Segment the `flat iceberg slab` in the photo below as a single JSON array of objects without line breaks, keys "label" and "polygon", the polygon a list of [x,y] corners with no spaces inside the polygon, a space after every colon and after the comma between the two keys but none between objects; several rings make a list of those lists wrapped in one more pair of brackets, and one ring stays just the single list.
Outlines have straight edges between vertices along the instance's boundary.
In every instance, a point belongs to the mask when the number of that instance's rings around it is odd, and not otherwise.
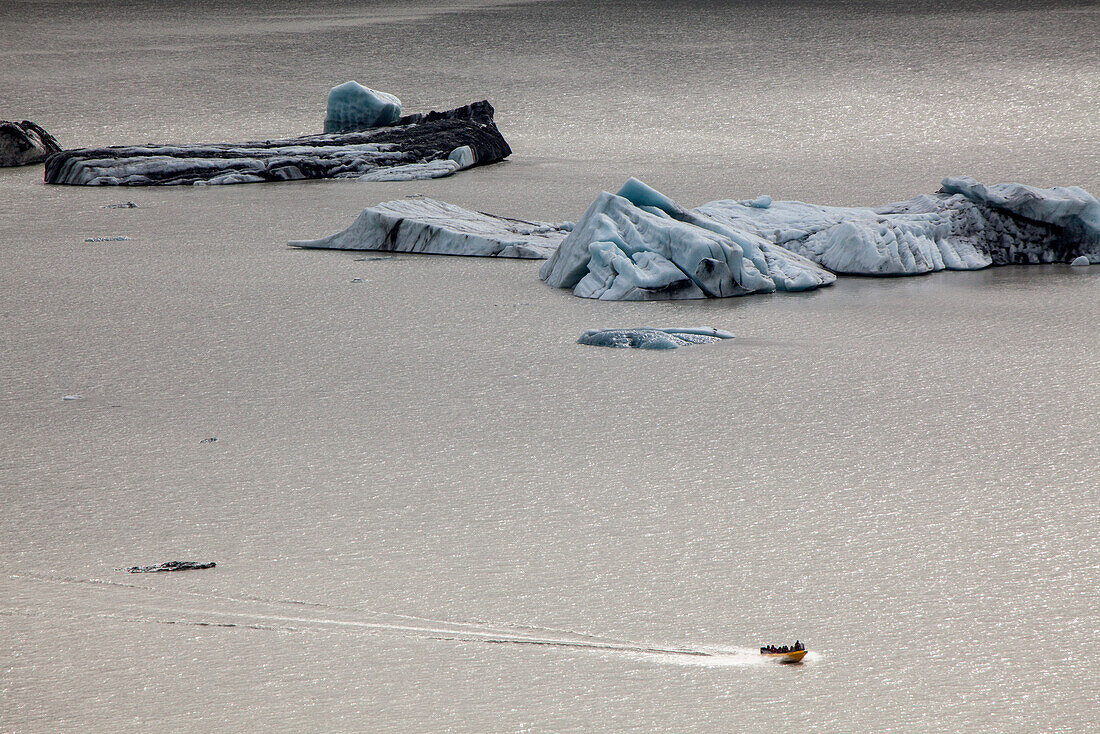
[{"label": "flat iceberg slab", "polygon": [[398,98],[390,94],[370,89],[352,80],[331,89],[328,96],[323,131],[327,133],[341,133],[359,131],[395,123],[401,115],[401,103]]},{"label": "flat iceberg slab", "polygon": [[589,329],[576,341],[580,344],[620,348],[657,349],[674,349],[685,345],[713,343],[726,339],[733,339],[734,335],[721,330],[709,328],[676,328],[664,329],[646,327],[633,329]]},{"label": "flat iceberg slab", "polygon": [[540,269],[540,277],[550,285],[573,289],[574,295],[605,300],[662,300],[733,296],[761,292],[808,290],[833,283],[836,276],[800,255],[795,254],[744,228],[731,227],[700,212],[682,209],[662,194],[632,178],[615,194],[604,192],[598,196],[557,251]]},{"label": "flat iceberg slab", "polygon": [[324,238],[289,242],[290,246],[321,249],[367,250],[455,255],[541,259],[549,257],[569,233],[572,223],[530,222],[471,211],[429,198],[390,201],[365,209],[347,229]]},{"label": "flat iceberg slab", "polygon": [[[65,150],[48,158],[45,169],[46,183],[81,185],[129,185],[229,184],[326,178],[367,178],[371,180],[404,180],[449,175],[462,168],[501,161],[512,151],[494,124],[492,107],[486,100],[452,110],[404,116],[391,125],[353,133],[312,135],[296,138],[226,144],[154,145]],[[388,179],[383,175],[389,169],[399,169]]]}]

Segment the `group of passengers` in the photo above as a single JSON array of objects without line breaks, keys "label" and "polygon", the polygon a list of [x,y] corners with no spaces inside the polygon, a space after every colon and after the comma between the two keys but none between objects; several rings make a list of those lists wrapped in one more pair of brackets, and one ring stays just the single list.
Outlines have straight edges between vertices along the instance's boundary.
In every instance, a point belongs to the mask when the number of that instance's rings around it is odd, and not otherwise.
[{"label": "group of passengers", "polygon": [[770,645],[761,647],[760,650],[761,654],[779,654],[805,650],[805,646],[799,641],[798,641],[792,646],[774,646]]}]

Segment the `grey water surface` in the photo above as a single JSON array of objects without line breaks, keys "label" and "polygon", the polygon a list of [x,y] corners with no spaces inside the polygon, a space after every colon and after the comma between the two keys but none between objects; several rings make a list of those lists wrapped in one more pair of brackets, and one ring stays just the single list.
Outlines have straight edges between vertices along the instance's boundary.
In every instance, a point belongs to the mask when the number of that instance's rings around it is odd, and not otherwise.
[{"label": "grey water surface", "polygon": [[[0,731],[743,732],[1089,732],[1100,728],[1100,684],[1089,657],[1099,641],[1100,268],[1013,267],[901,279],[846,278],[820,292],[699,302],[601,304],[544,286],[531,262],[295,250],[284,243],[342,230],[363,207],[415,193],[506,216],[555,221],[577,218],[597,193],[635,175],[685,205],[761,195],[841,205],[886,203],[936,189],[944,175],[1100,190],[1100,6],[1094,3],[819,3],[40,2],[6,0],[0,7],[0,118],[36,120],[67,146],[242,140],[320,132],[327,89],[349,79],[398,95],[408,111],[449,108],[488,96],[515,154],[508,161],[438,180],[402,183],[306,182],[239,186],[123,189],[44,186],[40,166],[0,172]],[[574,342],[588,327],[719,327],[738,338],[706,347],[662,352],[592,349]],[[754,649],[801,639],[812,650],[803,666],[764,664]],[[133,576],[122,569],[174,560],[217,561],[210,570]]]}]

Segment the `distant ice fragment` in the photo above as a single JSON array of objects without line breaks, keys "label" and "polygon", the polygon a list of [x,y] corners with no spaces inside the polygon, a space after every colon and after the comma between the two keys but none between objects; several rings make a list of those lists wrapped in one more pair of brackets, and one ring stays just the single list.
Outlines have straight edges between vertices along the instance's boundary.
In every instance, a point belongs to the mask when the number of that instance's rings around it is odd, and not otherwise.
[{"label": "distant ice fragment", "polygon": [[584,332],[578,340],[579,344],[620,348],[659,349],[674,349],[684,345],[713,343],[726,339],[734,338],[734,334],[713,328],[678,328],[664,329],[646,327],[634,329],[590,329]]},{"label": "distant ice fragment", "polygon": [[549,256],[566,236],[573,224],[526,221],[466,210],[453,205],[428,198],[418,198],[386,202],[368,208],[344,231],[316,240],[290,241],[289,245],[302,248],[364,250],[513,258],[543,259]]},{"label": "distant ice fragment", "polygon": [[1090,266],[1090,259],[1086,256],[1082,255],[1075,258],[1070,262],[1070,266],[1077,267]]},{"label": "distant ice fragment", "polygon": [[135,566],[124,569],[131,573],[151,573],[206,569],[217,567],[214,561],[206,562],[184,561],[171,561],[169,562],[147,566]]},{"label": "distant ice fragment", "polygon": [[64,395],[62,398],[63,401],[72,401],[83,400],[86,398],[82,395],[78,394],[71,394],[69,395]]},{"label": "distant ice fragment", "polygon": [[352,80],[331,89],[328,96],[326,115],[324,122],[324,133],[344,133],[364,130],[375,127],[393,124],[401,117],[401,103],[398,98],[390,94],[370,89]]},{"label": "distant ice fragment", "polygon": [[131,238],[124,236],[101,236],[95,237],[85,238],[85,242],[93,243],[98,242],[128,241],[132,239]]}]

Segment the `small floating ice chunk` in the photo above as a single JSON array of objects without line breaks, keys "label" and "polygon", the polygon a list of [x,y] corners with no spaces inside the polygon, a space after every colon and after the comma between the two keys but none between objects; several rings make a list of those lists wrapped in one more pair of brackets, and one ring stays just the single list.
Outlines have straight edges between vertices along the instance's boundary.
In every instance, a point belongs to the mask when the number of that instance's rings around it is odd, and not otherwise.
[{"label": "small floating ice chunk", "polygon": [[747,201],[747,206],[760,209],[766,209],[770,207],[772,203],[772,198],[767,195],[762,195],[748,202]]},{"label": "small floating ice chunk", "polygon": [[658,349],[674,349],[684,345],[714,343],[724,339],[734,338],[733,334],[718,329],[708,328],[673,328],[665,329],[645,327],[633,329],[589,329],[582,334],[577,343],[588,345],[619,348]]},{"label": "small floating ice chunk", "polygon": [[78,394],[70,394],[68,395],[64,395],[62,398],[63,401],[72,401],[83,400],[86,398],[82,395]]},{"label": "small floating ice chunk", "polygon": [[116,203],[105,205],[100,208],[109,209],[119,209],[138,208],[136,204],[132,201],[128,201],[123,203]]},{"label": "small floating ice chunk", "polygon": [[353,132],[391,124],[397,121],[401,114],[401,103],[398,98],[390,94],[370,89],[352,80],[331,89],[329,93],[324,128],[324,133],[336,133]]},{"label": "small floating ice chunk", "polygon": [[102,236],[100,237],[93,237],[87,238],[83,241],[90,243],[122,241],[130,241],[131,238],[124,236]]},{"label": "small floating ice chunk", "polygon": [[1089,266],[1090,264],[1089,257],[1082,255],[1075,258],[1070,262],[1070,266],[1074,267],[1078,267]]}]

